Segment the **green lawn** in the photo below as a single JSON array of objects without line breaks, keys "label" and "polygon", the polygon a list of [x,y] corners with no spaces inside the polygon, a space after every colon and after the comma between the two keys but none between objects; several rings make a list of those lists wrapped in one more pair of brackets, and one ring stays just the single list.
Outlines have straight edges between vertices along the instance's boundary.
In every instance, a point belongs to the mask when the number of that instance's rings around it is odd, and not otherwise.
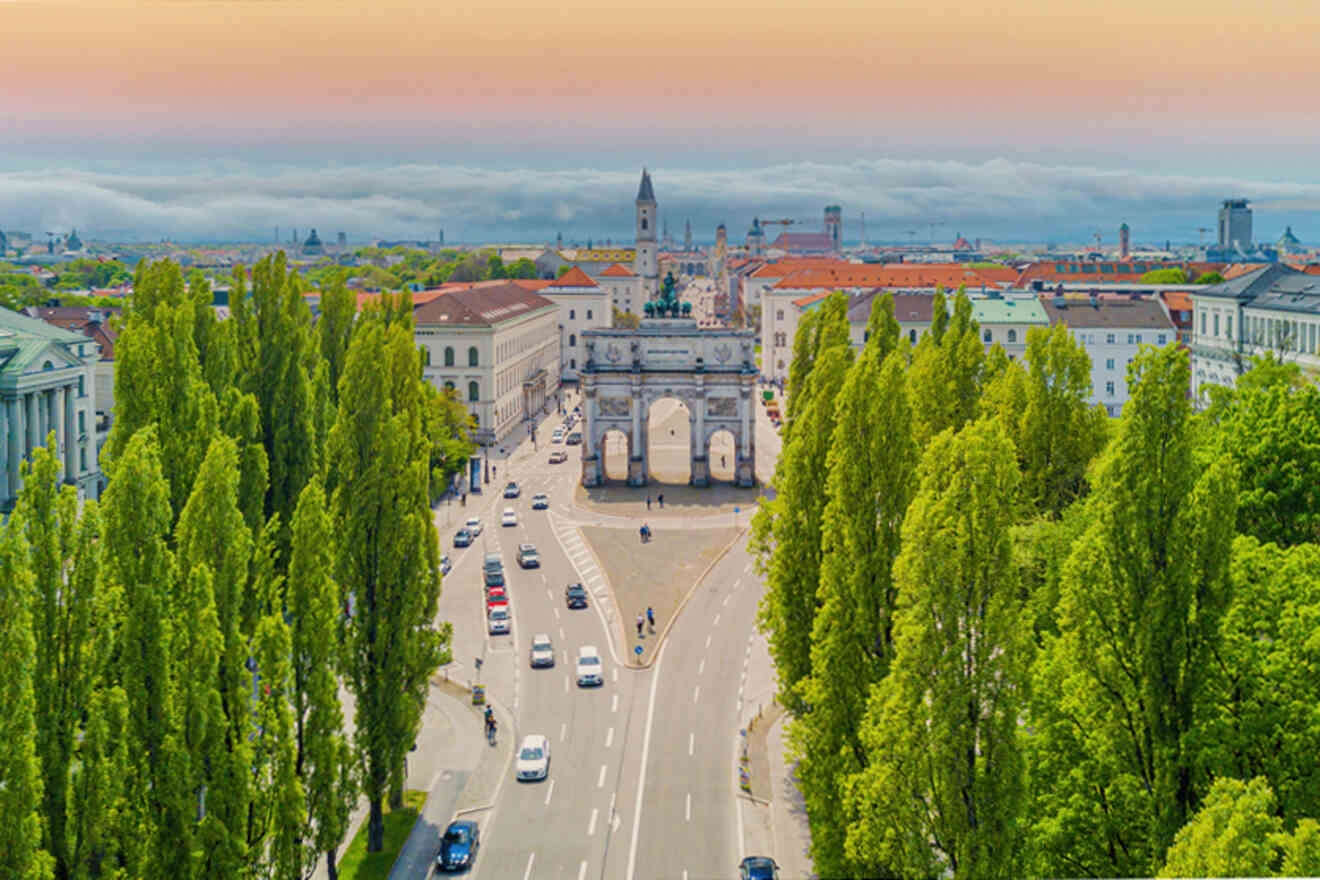
[{"label": "green lawn", "polygon": [[384,848],[378,853],[366,854],[367,834],[367,825],[365,821],[359,828],[353,840],[344,852],[339,863],[339,875],[342,880],[386,880],[402,846],[406,840],[426,799],[425,791],[405,791],[403,808],[395,812],[390,811],[386,803],[384,818]]}]

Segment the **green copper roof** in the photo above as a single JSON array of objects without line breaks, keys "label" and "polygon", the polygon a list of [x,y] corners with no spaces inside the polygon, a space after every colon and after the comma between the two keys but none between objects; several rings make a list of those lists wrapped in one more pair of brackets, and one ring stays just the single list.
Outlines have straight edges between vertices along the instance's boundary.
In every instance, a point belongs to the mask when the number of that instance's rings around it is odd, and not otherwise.
[{"label": "green copper roof", "polygon": [[972,318],[982,324],[1022,323],[1048,325],[1048,317],[1040,303],[1035,297],[1020,299],[972,299]]}]

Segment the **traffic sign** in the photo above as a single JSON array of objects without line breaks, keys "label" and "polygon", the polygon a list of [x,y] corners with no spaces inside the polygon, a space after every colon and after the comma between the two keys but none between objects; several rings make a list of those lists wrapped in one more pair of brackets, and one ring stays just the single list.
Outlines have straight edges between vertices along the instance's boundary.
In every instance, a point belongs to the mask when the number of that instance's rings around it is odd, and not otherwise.
[{"label": "traffic sign", "polygon": [[740,512],[740,508],[736,505],[733,510],[734,513],[737,514]]},{"label": "traffic sign", "polygon": [[642,645],[637,645],[634,649],[634,653],[638,656],[642,655],[644,650]]}]

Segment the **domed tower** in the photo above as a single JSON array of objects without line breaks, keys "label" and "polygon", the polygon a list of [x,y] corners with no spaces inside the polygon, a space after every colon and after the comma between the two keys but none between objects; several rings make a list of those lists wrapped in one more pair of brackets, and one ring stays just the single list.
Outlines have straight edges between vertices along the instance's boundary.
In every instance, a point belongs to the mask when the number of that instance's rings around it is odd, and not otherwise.
[{"label": "domed tower", "polygon": [[765,235],[763,227],[759,224],[759,218],[754,218],[752,226],[747,233],[746,244],[752,256],[759,256],[763,253],[765,245]]},{"label": "domed tower", "polygon": [[658,248],[656,224],[657,218],[657,205],[649,173],[644,168],[635,203],[636,209],[636,248],[633,271],[640,279],[644,296],[643,301],[653,299],[656,295],[659,287],[658,264]]},{"label": "domed tower", "polygon": [[1127,260],[1130,256],[1130,228],[1126,222],[1123,222],[1119,228],[1119,256],[1120,260]]}]

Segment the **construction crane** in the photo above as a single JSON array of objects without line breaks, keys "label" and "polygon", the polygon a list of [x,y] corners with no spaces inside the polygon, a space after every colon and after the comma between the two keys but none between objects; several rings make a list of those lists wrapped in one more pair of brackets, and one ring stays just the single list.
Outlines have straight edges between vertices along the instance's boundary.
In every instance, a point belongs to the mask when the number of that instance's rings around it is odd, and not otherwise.
[{"label": "construction crane", "polygon": [[933,245],[935,231],[936,227],[941,227],[947,224],[943,221],[930,221],[925,225],[928,225],[930,231],[929,242]]},{"label": "construction crane", "polygon": [[785,227],[796,224],[800,221],[784,218],[786,219],[768,220],[761,220],[760,222],[761,226],[780,225]]},{"label": "construction crane", "polygon": [[1198,227],[1197,230],[1199,234],[1199,245],[1204,247],[1205,239],[1205,234],[1213,230],[1208,227]]}]

